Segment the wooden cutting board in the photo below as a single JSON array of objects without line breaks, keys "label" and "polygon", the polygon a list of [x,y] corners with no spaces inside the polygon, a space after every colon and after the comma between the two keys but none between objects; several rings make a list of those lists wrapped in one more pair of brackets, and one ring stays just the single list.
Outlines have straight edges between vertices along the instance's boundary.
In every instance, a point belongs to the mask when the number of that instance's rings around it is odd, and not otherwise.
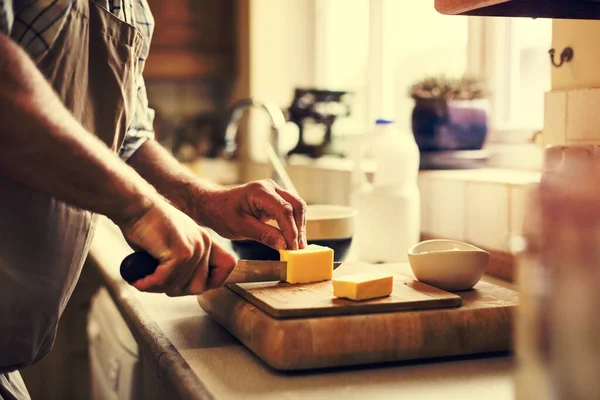
[{"label": "wooden cutting board", "polygon": [[[235,284],[228,285],[230,289],[266,313],[276,318],[292,318],[361,314],[454,307],[459,307],[462,301],[460,296],[442,290],[417,281],[399,273],[393,273],[394,277],[393,293],[389,296],[377,299],[362,301],[355,301],[333,297],[333,287],[331,281],[308,284],[293,284],[274,282]],[[366,264],[345,263],[334,271],[334,278],[367,271],[378,266]]]},{"label": "wooden cutting board", "polygon": [[[473,290],[456,293],[461,297],[462,305],[458,307],[388,312],[369,312],[366,307],[361,314],[306,317],[276,318],[227,287],[210,291],[198,297],[199,304],[207,313],[267,364],[276,370],[289,371],[423,359],[452,356],[511,351],[514,313],[518,304],[518,294],[513,290],[482,281]],[[412,273],[408,264],[371,266],[412,279]]]}]

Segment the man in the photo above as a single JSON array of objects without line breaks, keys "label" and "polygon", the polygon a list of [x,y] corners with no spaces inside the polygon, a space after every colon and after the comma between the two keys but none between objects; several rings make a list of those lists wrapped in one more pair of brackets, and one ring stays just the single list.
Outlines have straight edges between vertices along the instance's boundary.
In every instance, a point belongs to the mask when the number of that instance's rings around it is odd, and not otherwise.
[{"label": "man", "polygon": [[[119,226],[127,240],[134,246],[145,250],[161,262],[155,273],[134,283],[138,290],[165,293],[171,296],[198,294],[222,284],[236,264],[234,256],[211,241],[203,225],[230,239],[255,239],[277,249],[305,247],[305,203],[268,180],[228,190],[203,183],[184,169],[152,139],[152,112],[148,106],[142,75],[143,65],[149,51],[153,20],[146,0],[0,0],[0,399],[29,398],[17,370],[41,359],[52,348],[58,320],[76,283],[91,240],[97,214],[103,214]],[[263,223],[267,219],[276,219],[281,231]]]}]

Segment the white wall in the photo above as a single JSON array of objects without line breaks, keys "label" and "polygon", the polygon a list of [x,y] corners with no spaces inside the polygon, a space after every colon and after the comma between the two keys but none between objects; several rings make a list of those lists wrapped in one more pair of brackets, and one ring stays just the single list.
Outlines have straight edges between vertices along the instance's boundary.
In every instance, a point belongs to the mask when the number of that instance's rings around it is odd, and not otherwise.
[{"label": "white wall", "polygon": [[314,81],[314,0],[251,0],[250,5],[250,88],[252,95],[261,98],[270,98],[282,106],[289,104],[292,98],[292,87],[312,85]]},{"label": "white wall", "polygon": [[564,65],[560,68],[552,68],[552,90],[560,90],[587,87],[595,87],[600,86],[600,68],[597,66],[600,61],[600,46],[597,44],[600,39],[600,21],[572,20],[553,20],[553,34],[552,45],[556,51],[555,60],[560,62],[560,55],[564,48],[568,46],[572,47],[574,51],[574,57],[573,61]]},{"label": "white wall", "polygon": [[[312,87],[315,82],[314,53],[314,14],[315,0],[251,0],[249,12],[250,37],[249,56],[249,81],[250,96],[261,101],[271,101],[285,109],[292,103],[294,87]],[[264,143],[270,137],[269,122],[264,113],[257,111],[251,114],[249,149],[251,157],[256,160],[266,161],[266,156],[262,156]],[[294,145],[298,137],[292,132],[282,135],[282,140],[289,146]]]},{"label": "white wall", "polygon": [[407,130],[411,130],[411,115],[414,102],[408,94],[409,87],[417,81],[432,75],[444,74],[450,77],[462,77],[467,67],[468,22],[467,17],[441,15],[434,9],[434,0],[421,0],[419,1],[391,1],[387,2],[386,17],[391,30],[388,34],[396,39],[388,42],[386,51],[392,53],[396,56],[394,73],[395,103],[395,108],[398,124]]}]

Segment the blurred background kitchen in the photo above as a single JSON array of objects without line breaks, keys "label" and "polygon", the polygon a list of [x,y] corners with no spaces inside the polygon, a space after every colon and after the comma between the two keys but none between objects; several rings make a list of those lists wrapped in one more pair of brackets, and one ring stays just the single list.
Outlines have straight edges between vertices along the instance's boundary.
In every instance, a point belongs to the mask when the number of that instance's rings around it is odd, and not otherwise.
[{"label": "blurred background kitchen", "polygon": [[[552,19],[494,18],[440,15],[431,0],[197,0],[149,0],[157,24],[145,74],[150,105],[156,111],[155,126],[158,141],[198,175],[227,186],[274,176],[264,146],[272,142],[300,194],[310,204],[350,204],[355,172],[364,172],[369,181],[376,171],[375,154],[356,152],[357,147],[367,147],[377,119],[395,120],[399,131],[413,135],[419,147],[420,232],[422,237],[463,240],[493,252],[487,273],[511,283],[514,279],[515,259],[509,248],[509,238],[522,234],[527,184],[539,182],[543,156],[540,133],[544,127],[544,94],[551,89],[551,63],[547,52],[552,46]],[[23,372],[33,395],[42,393],[47,398],[80,398],[75,393],[87,393],[90,384],[88,342],[76,332],[86,331],[89,296],[97,287],[83,280],[63,319],[55,350],[45,361]],[[134,339],[124,332],[120,342],[125,347]]]},{"label": "blurred background kitchen", "polygon": [[[264,144],[270,137],[268,114],[255,109],[249,112],[250,121],[241,125],[235,153],[225,152],[225,133],[231,109],[240,100],[249,98],[261,103],[272,103],[282,110],[287,122],[279,136],[278,153],[291,156],[288,163],[324,167],[329,165],[331,170],[350,169],[346,163],[353,137],[370,133],[377,118],[394,119],[402,130],[414,132],[422,151],[422,169],[451,169],[480,166],[538,169],[541,152],[528,142],[543,127],[544,94],[550,87],[550,65],[547,52],[551,45],[551,20],[511,19],[488,19],[473,17],[451,17],[438,14],[430,0],[408,5],[402,2],[357,0],[350,2],[332,0],[187,1],[168,2],[150,1],[156,20],[156,30],[145,73],[151,105],[156,111],[156,129],[159,140],[180,160],[201,174],[225,184],[249,180],[261,176],[260,164],[267,162]],[[458,133],[452,127],[444,138],[427,138],[427,124],[434,124],[449,116],[437,115],[428,98],[443,99],[452,108],[473,108],[469,116],[457,117],[451,124],[471,124]],[[322,194],[314,184],[308,192],[299,178],[299,190],[311,203],[345,202],[345,191],[330,190]],[[505,154],[506,144],[519,145],[518,151],[527,153],[531,157],[514,157],[514,153]],[[417,126],[413,127],[412,116],[417,104]],[[470,82],[453,82],[464,76],[471,78]],[[485,108],[485,119],[476,111]]]}]

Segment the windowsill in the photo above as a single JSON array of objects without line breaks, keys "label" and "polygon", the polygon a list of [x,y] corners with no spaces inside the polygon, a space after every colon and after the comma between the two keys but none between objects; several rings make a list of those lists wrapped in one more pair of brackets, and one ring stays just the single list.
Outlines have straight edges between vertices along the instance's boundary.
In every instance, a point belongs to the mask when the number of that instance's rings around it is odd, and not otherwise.
[{"label": "windowsill", "polygon": [[[515,163],[511,165],[491,162],[488,167],[472,169],[442,170],[421,170],[418,174],[435,179],[443,179],[485,183],[503,184],[515,186],[525,186],[539,181],[541,175],[538,168],[517,168]],[[302,156],[291,156],[288,165],[289,173],[293,175],[298,169],[306,169],[314,172],[333,173],[351,173],[355,167],[352,160],[326,156],[318,159],[312,159]],[[530,160],[538,154],[528,146],[507,145],[510,149],[505,148],[499,145],[494,145],[495,158],[509,157],[501,153],[505,151],[513,153],[528,153]],[[362,160],[361,170],[369,176],[376,172],[376,163],[371,160]],[[270,164],[262,162],[249,162],[250,166],[264,171],[270,169]],[[537,164],[535,159],[530,164]],[[254,177],[243,181],[254,180]]]},{"label": "windowsill", "polygon": [[542,166],[543,158],[543,150],[539,145],[531,143],[499,143],[491,142],[486,147],[490,152],[490,158],[487,165],[492,168],[496,168],[523,171],[540,171]]},{"label": "windowsill", "polygon": [[[419,174],[446,179],[455,179],[476,182],[503,183],[511,185],[525,185],[539,181],[542,153],[538,146],[525,144],[521,145],[509,144],[505,145],[493,144],[488,147],[491,151],[490,161],[487,167],[471,169],[439,170],[421,170]],[[304,167],[325,172],[353,172],[354,164],[352,160],[333,157],[324,157],[314,160],[307,157],[293,156],[288,163],[290,167]],[[368,175],[373,174],[376,170],[376,163],[371,160],[362,160],[361,170]],[[517,162],[514,158],[527,158],[521,162]],[[258,163],[265,166],[269,165],[265,163]]]},{"label": "windowsill", "polygon": [[457,181],[496,184],[503,184],[511,186],[525,186],[539,182],[540,176],[539,172],[524,170],[520,170],[500,168],[480,168],[482,169],[462,170],[440,170],[420,171],[420,177],[432,179],[453,180]]}]

